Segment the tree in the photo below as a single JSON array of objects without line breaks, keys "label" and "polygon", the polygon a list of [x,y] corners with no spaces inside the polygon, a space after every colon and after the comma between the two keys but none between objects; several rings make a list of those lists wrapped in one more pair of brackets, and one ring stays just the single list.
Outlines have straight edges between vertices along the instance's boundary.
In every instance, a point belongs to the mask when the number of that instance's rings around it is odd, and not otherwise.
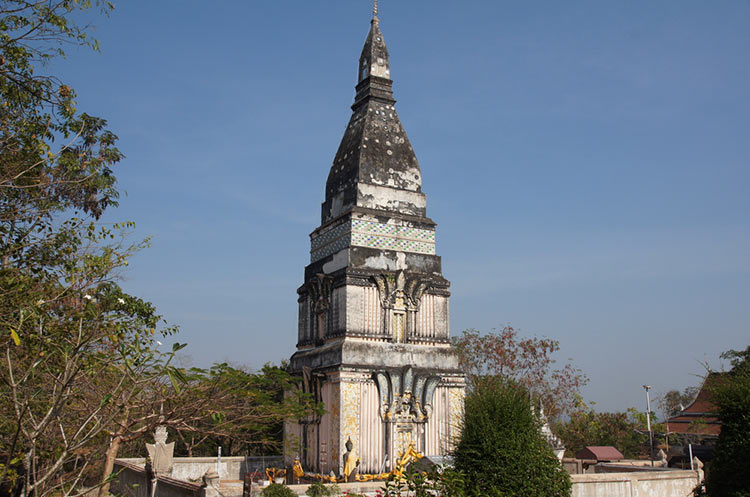
[{"label": "tree", "polygon": [[750,453],[750,345],[743,351],[730,350],[721,355],[722,358],[731,360],[732,370],[712,387],[712,401],[717,408],[722,427],[715,449],[713,461],[708,476],[706,487],[708,494],[712,497],[750,497],[750,475],[747,464],[747,458]]},{"label": "tree", "polygon": [[666,421],[669,418],[677,415],[694,400],[699,391],[699,387],[687,387],[681,392],[678,390],[671,390],[666,393],[659,399],[658,404]]},{"label": "tree", "polygon": [[463,433],[455,451],[455,468],[465,475],[466,489],[469,495],[518,497],[530,495],[553,497],[570,495],[571,487],[570,478],[540,433],[540,419],[532,405],[528,391],[515,380],[496,377],[478,379],[466,399],[466,404]]},{"label": "tree", "polygon": [[459,337],[454,337],[453,342],[459,353],[461,366],[468,376],[471,388],[485,375],[494,375],[514,380],[524,386],[531,394],[536,402],[541,401],[546,414],[552,419],[564,414],[573,412],[582,405],[580,390],[588,381],[585,375],[569,363],[560,368],[553,368],[555,361],[551,356],[559,350],[559,342],[548,338],[519,338],[517,330],[507,325],[500,331],[483,335],[477,330],[467,330]]},{"label": "tree", "polygon": [[111,3],[85,0],[5,0],[0,7],[0,262],[0,322],[3,352],[0,381],[2,419],[0,445],[0,486],[6,493],[42,496],[50,494],[72,495],[81,491],[82,480],[99,458],[98,450],[120,414],[120,405],[113,401],[139,387],[130,380],[142,372],[148,377],[170,374],[169,354],[157,354],[153,337],[160,319],[150,303],[125,294],[116,283],[119,270],[127,265],[127,258],[146,243],[126,244],[120,237],[132,224],[105,226],[96,222],[107,208],[115,205],[118,196],[112,169],[123,157],[115,146],[116,136],[106,129],[105,120],[77,111],[74,91],[52,75],[44,75],[44,61],[63,56],[66,45],[85,45],[96,49],[96,41],[89,37],[88,24],[76,24],[92,6],[109,13]]},{"label": "tree", "polygon": [[5,461],[1,473],[4,486],[23,494],[75,493],[91,465],[99,460],[96,450],[103,438],[120,419],[123,406],[119,400],[134,394],[147,379],[169,374],[169,355],[156,353],[153,334],[159,318],[150,304],[125,294],[111,280],[115,269],[122,265],[126,251],[111,245],[87,245],[101,242],[102,234],[90,233],[81,239],[69,238],[61,245],[69,254],[45,265],[43,273],[34,273],[21,266],[1,269],[0,274],[4,296],[0,305],[0,314],[6,338],[3,344],[4,360],[0,369],[0,393],[6,401],[2,405],[4,424],[0,444]]},{"label": "tree", "polygon": [[156,334],[171,335],[177,329],[166,325],[150,303],[127,294],[117,285],[119,271],[127,265],[129,257],[148,243],[127,244],[123,238],[132,223],[108,226],[98,222],[105,209],[116,205],[118,196],[113,168],[123,157],[115,145],[117,137],[106,129],[106,121],[77,111],[74,91],[55,77],[41,73],[45,61],[63,55],[68,44],[98,47],[88,33],[89,24],[76,25],[93,6],[108,14],[113,6],[105,0],[5,0],[0,7],[0,332],[3,357],[0,363],[0,484],[1,491],[14,495],[80,495],[88,484],[100,485],[100,494],[106,493],[115,458],[121,446],[151,433],[157,424],[165,424],[180,432],[260,443],[276,437],[282,420],[310,409],[301,396],[286,393],[293,382],[271,367],[260,375],[243,378],[239,371],[220,365],[209,371],[178,369],[171,364],[180,344],[168,352],[160,352]]},{"label": "tree", "polygon": [[216,364],[208,370],[194,369],[188,372],[190,379],[186,398],[179,404],[187,404],[196,415],[180,417],[171,423],[183,447],[183,453],[190,456],[215,454],[219,445],[226,455],[240,455],[280,453],[283,445],[283,421],[290,419],[298,419],[314,412],[322,413],[321,405],[314,403],[312,396],[304,393],[297,387],[299,379],[292,376],[282,367],[267,364],[259,371],[254,373],[224,364]]},{"label": "tree", "polygon": [[[612,446],[618,449],[627,458],[636,458],[641,456],[648,443],[648,438],[645,415],[632,408],[625,412],[597,412],[592,409],[582,410],[572,413],[569,420],[555,422],[554,431],[563,442],[566,448],[566,455],[572,457],[587,446]],[[658,431],[658,426],[654,425],[654,429]]]}]

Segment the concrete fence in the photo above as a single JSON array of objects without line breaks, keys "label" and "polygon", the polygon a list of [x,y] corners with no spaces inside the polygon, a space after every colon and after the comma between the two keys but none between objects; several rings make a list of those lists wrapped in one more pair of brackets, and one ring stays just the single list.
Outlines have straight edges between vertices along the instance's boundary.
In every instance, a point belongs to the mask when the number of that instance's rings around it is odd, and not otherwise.
[{"label": "concrete fence", "polygon": [[[173,457],[171,477],[180,480],[198,482],[206,472],[217,472],[221,480],[230,480],[241,481],[246,473],[255,472],[264,473],[266,467],[284,468],[283,458],[279,456],[267,457],[256,457],[233,456],[222,457],[219,463],[216,457]],[[117,461],[143,467],[145,463],[145,458],[119,458]]]},{"label": "concrete fence", "polygon": [[615,473],[582,474],[570,475],[573,483],[572,497],[687,497],[692,496],[692,491],[702,480],[702,472],[686,470],[664,471],[634,471]]},{"label": "concrete fence", "polygon": [[[110,490],[112,494],[124,497],[150,497],[151,482],[146,471],[143,467],[117,459],[114,470],[117,475],[116,479],[112,482]],[[201,483],[193,483],[169,477],[159,476],[156,481],[156,495],[160,497],[206,497],[206,493]]]},{"label": "concrete fence", "polygon": [[[631,468],[625,473],[626,467],[609,467],[615,465],[597,465],[596,471],[618,471],[612,472],[576,474],[572,475],[572,497],[690,497],[694,488],[702,481],[703,471]],[[226,457],[221,460],[224,481],[204,484],[202,480],[190,481],[174,478],[175,474],[186,475],[192,479],[197,475],[201,476],[208,471],[216,471],[216,458],[187,458],[174,466],[173,477],[159,476],[156,485],[155,497],[241,497],[243,489],[240,474],[254,465],[242,457],[234,458]],[[143,466],[144,459],[117,459],[115,466],[118,476],[112,484],[112,494],[124,497],[150,497],[151,483]],[[340,484],[341,490],[347,490],[372,496],[384,486],[383,482]],[[308,485],[291,485],[291,489],[299,495],[304,495]],[[260,488],[253,488],[255,496]]]}]

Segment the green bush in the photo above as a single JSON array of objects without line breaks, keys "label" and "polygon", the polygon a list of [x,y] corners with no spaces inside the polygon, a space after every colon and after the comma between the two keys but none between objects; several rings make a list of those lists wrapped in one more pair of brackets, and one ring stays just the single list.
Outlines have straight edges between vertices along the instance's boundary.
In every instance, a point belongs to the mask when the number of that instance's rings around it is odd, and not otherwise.
[{"label": "green bush", "polygon": [[540,422],[535,414],[527,391],[514,382],[496,377],[486,377],[477,382],[466,400],[463,432],[455,454],[455,468],[463,474],[466,494],[487,497],[495,496],[510,497],[565,497],[571,494],[571,480],[540,432]]},{"label": "green bush", "polygon": [[318,481],[311,484],[304,494],[310,497],[324,497],[329,495],[328,489],[322,483]]},{"label": "green bush", "polygon": [[744,352],[730,351],[721,356],[731,359],[733,367],[729,373],[717,381],[712,389],[712,400],[718,410],[718,414],[722,425],[720,434],[715,449],[714,458],[709,471],[705,489],[710,497],[750,497],[750,473],[747,460],[750,450],[750,346]]},{"label": "green bush", "polygon": [[263,497],[297,497],[297,494],[290,489],[286,486],[281,484],[272,483],[267,487],[264,488],[261,493]]},{"label": "green bush", "polygon": [[328,486],[324,485],[322,482],[318,481],[311,484],[304,494],[310,497],[335,497],[340,495],[340,490],[337,484],[333,484]]},{"label": "green bush", "polygon": [[[378,495],[385,497],[463,497],[467,495],[463,488],[463,479],[461,474],[449,468],[434,468],[433,470],[425,472],[408,470],[402,478],[391,477]],[[355,494],[348,494],[343,497],[359,497]]]}]

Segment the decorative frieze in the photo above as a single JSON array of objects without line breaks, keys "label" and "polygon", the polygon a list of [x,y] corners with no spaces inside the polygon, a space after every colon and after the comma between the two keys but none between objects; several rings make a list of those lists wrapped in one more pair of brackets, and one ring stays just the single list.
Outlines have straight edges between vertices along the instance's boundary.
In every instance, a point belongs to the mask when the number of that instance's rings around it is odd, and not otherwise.
[{"label": "decorative frieze", "polygon": [[405,224],[385,223],[362,219],[353,218],[335,226],[314,233],[311,238],[311,262],[315,262],[331,255],[347,247],[356,246],[433,255],[435,254],[435,229],[427,229],[410,226]]},{"label": "decorative frieze", "polygon": [[413,423],[424,423],[432,413],[433,408],[432,401],[435,390],[441,379],[439,375],[413,371],[413,367],[407,366],[400,370],[391,370],[375,372],[373,376],[378,387],[380,402],[380,415],[382,420],[388,422]]}]

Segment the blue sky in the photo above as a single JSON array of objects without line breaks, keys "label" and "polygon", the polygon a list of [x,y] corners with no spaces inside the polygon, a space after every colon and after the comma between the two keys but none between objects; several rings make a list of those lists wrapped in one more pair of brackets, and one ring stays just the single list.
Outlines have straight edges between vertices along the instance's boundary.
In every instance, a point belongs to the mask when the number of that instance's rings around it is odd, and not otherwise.
[{"label": "blue sky", "polygon": [[[705,360],[717,367],[719,352],[750,345],[750,63],[750,3],[743,1],[481,1],[382,1],[380,19],[390,52],[397,110],[420,160],[429,214],[438,224],[438,247],[446,277],[452,281],[451,322],[453,334],[468,328],[488,330],[510,323],[528,335],[545,335],[561,341],[560,361],[569,358],[592,379],[583,394],[603,411],[643,405],[643,383],[658,393],[699,383]],[[127,158],[117,169],[120,188],[128,193],[107,220],[134,220],[138,237],[152,236],[153,246],[136,257],[122,282],[127,290],[154,302],[169,322],[182,326],[179,336],[195,366],[222,360],[254,367],[290,356],[296,341],[296,295],[309,255],[308,235],[318,224],[326,176],[351,112],[358,56],[367,33],[371,7],[367,0],[293,1],[120,1],[111,17],[93,19],[102,53],[72,49],[67,60],[51,68],[79,92],[79,109],[108,119]]]}]

